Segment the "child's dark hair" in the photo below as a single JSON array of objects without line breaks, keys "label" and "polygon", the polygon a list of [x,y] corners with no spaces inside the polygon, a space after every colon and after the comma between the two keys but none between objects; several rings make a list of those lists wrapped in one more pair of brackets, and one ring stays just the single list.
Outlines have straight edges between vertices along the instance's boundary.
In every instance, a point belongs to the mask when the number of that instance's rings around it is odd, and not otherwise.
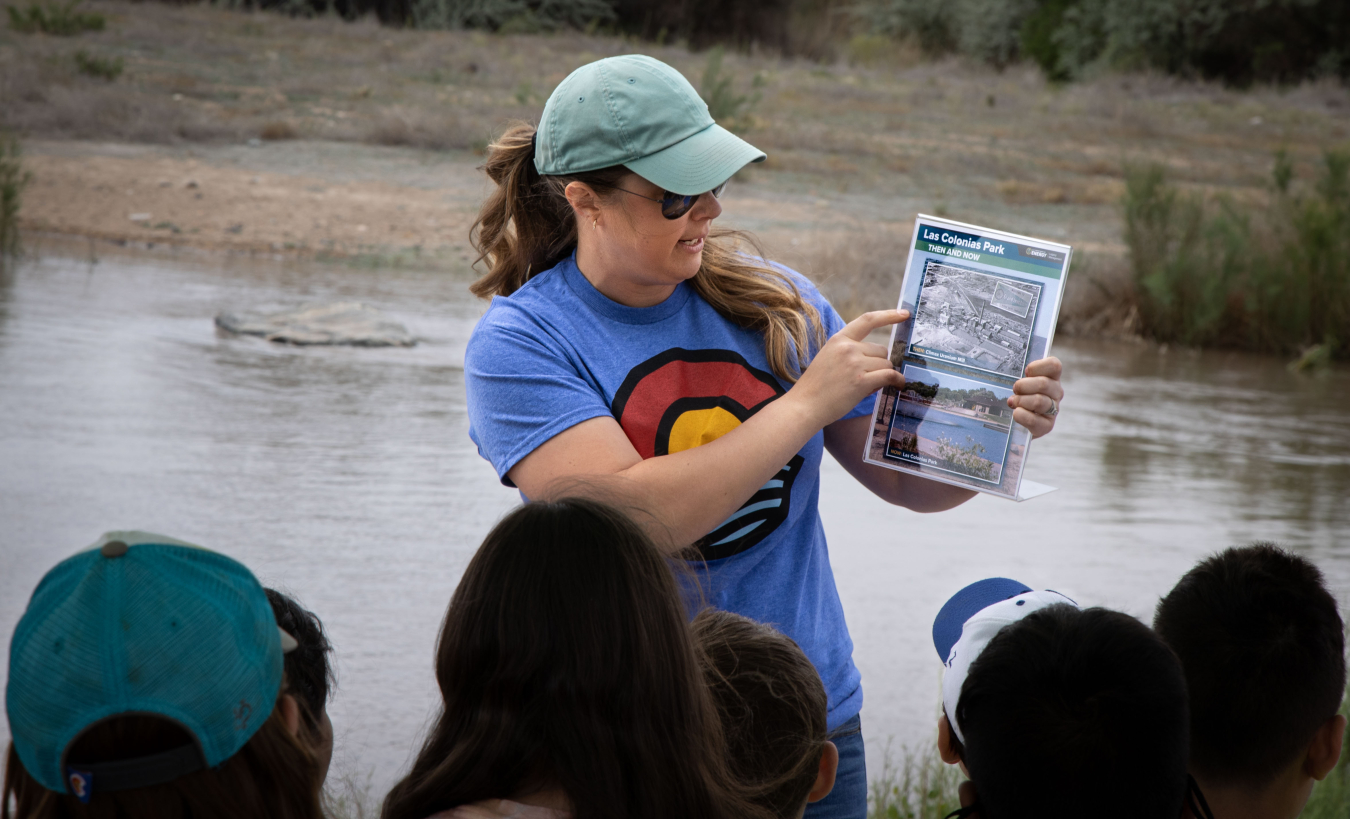
[{"label": "child's dark hair", "polygon": [[559,788],[567,795],[574,819],[688,819],[753,819],[764,815],[727,771],[721,726],[697,664],[681,594],[669,564],[639,525],[612,507],[593,500],[574,497],[527,503],[507,515],[488,535],[468,565],[450,601],[437,647],[436,674],[443,706],[408,774],[389,791],[383,806],[382,819],[421,819],[446,809],[490,798],[506,798],[543,788]]},{"label": "child's dark hair", "polygon": [[1080,610],[1070,605],[1054,605],[1033,613],[999,631],[973,663],[961,691],[956,715],[965,735],[964,760],[977,790],[982,819],[1024,819],[1091,814],[1106,819],[1173,819],[1180,815],[1187,787],[1188,719],[1185,682],[1176,656],[1149,628],[1126,614],[1099,608]]},{"label": "child's dark hair", "polygon": [[1266,542],[1228,550],[1200,562],[1158,603],[1153,628],[1177,652],[1183,666],[1191,697],[1192,770],[1207,780],[1219,783],[1265,784],[1305,752],[1317,729],[1335,714],[1345,691],[1344,625],[1320,571],[1308,561]]},{"label": "child's dark hair", "polygon": [[329,660],[332,648],[319,618],[286,594],[270,588],[264,588],[279,627],[296,639],[297,647],[284,655],[284,670],[290,692],[306,706],[300,710],[310,731],[318,731],[317,721],[325,709],[335,679]]},{"label": "child's dark hair", "polygon": [[781,818],[798,816],[815,782],[827,739],[827,693],[816,669],[795,641],[769,626],[729,612],[705,608],[691,623],[702,672],[721,718],[728,751],[728,762],[734,774],[751,789],[757,802]]},{"label": "child's dark hair", "polygon": [[[204,768],[165,783],[95,795],[90,804],[81,804],[77,796],[47,790],[25,770],[12,741],[6,758],[3,789],[0,793],[0,819],[109,819],[115,817],[154,817],[158,819],[236,819],[243,816],[276,819],[324,819],[321,801],[321,774],[312,749],[301,736],[292,735],[276,708],[271,716],[238,752],[214,768]],[[71,759],[90,762],[109,762],[164,752],[193,742],[192,736],[179,725],[159,716],[132,713],[113,716],[90,727],[70,746]]]}]

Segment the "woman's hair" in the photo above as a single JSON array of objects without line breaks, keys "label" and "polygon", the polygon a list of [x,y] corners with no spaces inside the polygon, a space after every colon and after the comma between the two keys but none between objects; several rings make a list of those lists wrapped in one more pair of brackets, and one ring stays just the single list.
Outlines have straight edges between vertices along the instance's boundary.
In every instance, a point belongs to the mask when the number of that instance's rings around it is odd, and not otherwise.
[{"label": "woman's hair", "polygon": [[705,680],[720,715],[728,749],[728,761],[734,774],[751,789],[754,800],[780,817],[799,816],[818,776],[821,758],[829,738],[827,724],[827,694],[817,670],[795,641],[771,627],[734,613],[707,608],[695,617],[691,626]]},{"label": "woman's hair", "polygon": [[[584,183],[601,195],[613,194],[620,179],[632,172],[622,165],[568,176],[539,176],[534,165],[534,126],[517,122],[489,147],[485,171],[498,188],[487,198],[471,231],[471,241],[490,270],[470,287],[477,297],[509,296],[535,275],[550,269],[567,257],[577,243],[577,219],[563,191],[573,181]],[[774,374],[793,383],[808,364],[811,351],[824,344],[824,330],[818,310],[804,299],[789,275],[765,262],[754,240],[739,231],[713,231],[706,240],[700,269],[691,284],[696,292],[730,322],[764,334],[766,356]],[[737,251],[736,242],[745,241],[755,248],[758,257]]]},{"label": "woman's hair", "polygon": [[[202,769],[163,784],[95,794],[88,803],[81,803],[77,796],[48,790],[38,783],[23,766],[13,743],[9,743],[0,816],[4,819],[122,819],[126,817],[153,817],[157,819],[237,819],[241,817],[267,817],[271,819],[323,819],[319,765],[312,751],[286,727],[277,708],[240,750],[216,768]],[[174,749],[194,742],[184,728],[162,717],[137,714],[112,717],[87,729],[72,745],[68,757],[76,763],[95,763],[142,757]]]},{"label": "woman's hair", "polygon": [[443,810],[489,798],[507,798],[554,787],[568,795],[574,819],[667,819],[753,817],[764,814],[746,800],[726,769],[721,728],[697,666],[677,583],[666,561],[637,524],[610,507],[593,500],[570,497],[522,505],[494,527],[470,562],[450,602],[439,640],[436,669],[443,707],[408,775],[393,787],[383,804],[383,819],[421,819]]}]

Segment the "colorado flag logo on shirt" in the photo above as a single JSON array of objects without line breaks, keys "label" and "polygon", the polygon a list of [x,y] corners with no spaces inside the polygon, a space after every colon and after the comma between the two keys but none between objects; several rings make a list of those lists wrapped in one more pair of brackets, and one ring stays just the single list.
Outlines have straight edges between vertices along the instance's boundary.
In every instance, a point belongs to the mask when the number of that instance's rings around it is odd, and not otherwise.
[{"label": "colorado flag logo on shirt", "polygon": [[[610,409],[643,459],[682,451],[713,441],[740,425],[758,410],[785,392],[773,375],[750,365],[740,354],[729,350],[691,350],[672,348],[632,368],[617,392]],[[753,547],[776,529],[788,515],[792,487],[804,460],[798,454],[729,518],[694,545],[706,561],[732,556]]]}]

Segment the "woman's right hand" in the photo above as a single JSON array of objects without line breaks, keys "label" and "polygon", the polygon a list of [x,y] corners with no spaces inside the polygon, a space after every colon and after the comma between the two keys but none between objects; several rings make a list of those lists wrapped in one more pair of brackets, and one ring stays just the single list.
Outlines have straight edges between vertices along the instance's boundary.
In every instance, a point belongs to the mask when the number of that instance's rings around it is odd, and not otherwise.
[{"label": "woman's right hand", "polygon": [[874,330],[908,320],[910,313],[906,310],[886,310],[866,313],[851,322],[828,340],[784,398],[798,402],[811,415],[820,429],[840,418],[867,396],[886,386],[902,387],[906,380],[889,361],[887,347],[865,341]]}]

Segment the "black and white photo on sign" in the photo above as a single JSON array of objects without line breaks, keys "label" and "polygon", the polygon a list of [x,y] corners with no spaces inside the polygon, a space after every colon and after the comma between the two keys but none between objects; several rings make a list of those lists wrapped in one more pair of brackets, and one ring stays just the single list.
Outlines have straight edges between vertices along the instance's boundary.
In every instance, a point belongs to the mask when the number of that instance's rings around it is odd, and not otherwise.
[{"label": "black and white photo on sign", "polygon": [[915,311],[913,330],[909,340],[909,353],[1016,378],[1023,374],[1030,347],[1041,285],[1010,277],[987,273],[931,259],[926,265]]}]

